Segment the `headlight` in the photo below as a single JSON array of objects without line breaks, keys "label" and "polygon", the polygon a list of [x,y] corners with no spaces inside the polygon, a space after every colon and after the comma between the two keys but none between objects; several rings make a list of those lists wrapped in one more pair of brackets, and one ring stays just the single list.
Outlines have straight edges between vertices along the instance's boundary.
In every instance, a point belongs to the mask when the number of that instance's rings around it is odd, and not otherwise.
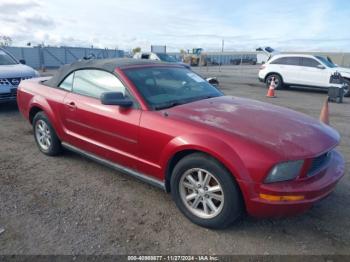
[{"label": "headlight", "polygon": [[304,162],[304,160],[298,160],[296,161],[290,161],[281,163],[274,166],[265,179],[265,183],[269,183],[283,181],[295,179],[300,173],[302,167]]}]

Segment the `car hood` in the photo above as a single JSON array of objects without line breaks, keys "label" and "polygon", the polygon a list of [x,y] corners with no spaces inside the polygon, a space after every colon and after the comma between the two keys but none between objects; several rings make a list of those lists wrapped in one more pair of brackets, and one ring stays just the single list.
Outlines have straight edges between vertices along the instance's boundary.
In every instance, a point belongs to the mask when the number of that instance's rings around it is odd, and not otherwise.
[{"label": "car hood", "polygon": [[344,73],[348,75],[350,75],[350,68],[344,67],[335,67],[335,69],[334,67],[335,71],[337,71],[342,74],[344,74]]},{"label": "car hood", "polygon": [[12,65],[0,65],[0,78],[6,78],[25,77],[34,77],[36,74],[34,69],[28,66],[21,64],[16,64]]},{"label": "car hood", "polygon": [[169,116],[187,121],[195,122],[205,127],[213,128],[224,132],[229,135],[246,139],[263,146],[278,153],[287,159],[298,159],[316,156],[336,146],[339,142],[339,135],[337,131],[315,119],[301,113],[285,108],[266,103],[248,99],[225,96],[202,100],[174,107],[167,110]]}]

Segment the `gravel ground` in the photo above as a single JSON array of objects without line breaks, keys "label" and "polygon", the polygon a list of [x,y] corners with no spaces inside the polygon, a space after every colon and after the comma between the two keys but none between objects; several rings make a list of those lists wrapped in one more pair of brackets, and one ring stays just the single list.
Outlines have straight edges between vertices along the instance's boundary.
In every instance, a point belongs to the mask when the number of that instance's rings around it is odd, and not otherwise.
[{"label": "gravel ground", "polygon": [[[62,156],[53,158],[41,154],[34,143],[32,128],[22,117],[14,104],[0,104],[0,136],[1,140],[0,155],[0,254],[246,254],[350,254],[350,210],[349,206],[350,194],[350,178],[349,169],[333,194],[314,206],[310,211],[292,218],[260,220],[245,216],[237,223],[228,229],[219,231],[208,230],[194,225],[181,215],[169,195],[158,189],[67,151]],[[326,96],[325,92],[295,89],[277,91],[277,98],[271,99],[265,97],[266,89],[257,80],[257,66],[226,66],[219,71],[219,67],[195,68],[204,76],[218,76],[222,89],[226,94],[251,98],[291,108],[317,118],[323,101]],[[344,155],[349,167],[350,153],[350,98],[343,104],[330,104],[331,124],[343,135],[339,149]]]}]

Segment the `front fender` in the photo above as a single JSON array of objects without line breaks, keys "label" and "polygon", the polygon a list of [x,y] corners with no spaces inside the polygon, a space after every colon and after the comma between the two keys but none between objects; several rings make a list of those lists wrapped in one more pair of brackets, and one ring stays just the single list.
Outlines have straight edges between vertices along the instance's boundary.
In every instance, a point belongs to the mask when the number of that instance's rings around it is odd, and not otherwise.
[{"label": "front fender", "polygon": [[203,152],[215,158],[225,166],[235,178],[238,181],[243,180],[247,181],[251,181],[249,174],[241,159],[232,147],[219,138],[212,136],[208,135],[196,134],[189,134],[187,135],[179,136],[174,138],[168,143],[164,149],[161,154],[161,161],[162,173],[166,174],[168,165],[171,159],[178,153],[185,150],[194,150]]},{"label": "front fender", "polygon": [[346,80],[350,80],[350,73],[343,72],[341,73],[340,73],[342,77],[348,79]]}]

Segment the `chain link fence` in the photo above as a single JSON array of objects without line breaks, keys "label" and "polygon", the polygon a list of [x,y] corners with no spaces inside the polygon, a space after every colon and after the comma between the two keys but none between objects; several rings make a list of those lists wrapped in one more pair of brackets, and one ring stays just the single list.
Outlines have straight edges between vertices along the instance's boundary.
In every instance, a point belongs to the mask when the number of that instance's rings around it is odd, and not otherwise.
[{"label": "chain link fence", "polygon": [[[126,53],[122,50],[112,49],[86,48],[76,47],[5,47],[5,49],[15,56],[18,60],[22,59],[26,60],[26,63],[30,66],[37,69],[50,68],[57,68],[62,65],[71,63],[79,59],[90,56],[97,59],[108,58],[113,58],[124,57]],[[267,60],[262,56],[267,56],[263,53],[259,52],[241,52],[238,51],[234,52],[203,52],[204,55],[209,65],[227,65],[250,64],[261,63],[261,60]],[[326,56],[330,57],[334,63],[344,67],[350,67],[350,53],[342,52],[282,52],[285,53],[306,54]],[[181,61],[181,53],[169,53]]]}]

